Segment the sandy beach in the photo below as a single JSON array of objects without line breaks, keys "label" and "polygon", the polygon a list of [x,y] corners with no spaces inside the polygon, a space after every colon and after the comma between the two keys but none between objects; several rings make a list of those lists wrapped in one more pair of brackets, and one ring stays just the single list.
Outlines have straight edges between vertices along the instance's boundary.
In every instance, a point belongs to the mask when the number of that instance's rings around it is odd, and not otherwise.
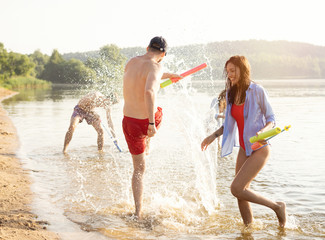
[{"label": "sandy beach", "polygon": [[[20,240],[28,239],[29,240],[37,240],[41,239],[46,240],[55,240],[60,239],[58,235],[47,230],[47,224],[46,219],[38,219],[37,215],[33,214],[30,208],[30,204],[33,198],[33,194],[30,189],[31,181],[29,177],[29,172],[23,168],[20,161],[16,156],[16,152],[19,146],[19,141],[16,130],[7,113],[0,104],[0,239],[11,240],[15,239]],[[9,91],[0,87],[0,102],[3,100],[16,94],[16,92]]]}]

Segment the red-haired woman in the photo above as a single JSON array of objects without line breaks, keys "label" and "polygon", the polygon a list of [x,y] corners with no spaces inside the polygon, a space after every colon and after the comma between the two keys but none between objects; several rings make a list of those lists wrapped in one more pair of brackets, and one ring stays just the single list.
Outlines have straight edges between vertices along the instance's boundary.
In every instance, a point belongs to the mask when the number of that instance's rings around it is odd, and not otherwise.
[{"label": "red-haired woman", "polygon": [[[225,63],[225,72],[227,79],[226,87],[227,93],[227,104],[225,122],[221,127],[209,136],[205,138],[201,144],[202,151],[218,137],[223,135],[221,156],[225,156],[231,153],[234,146],[236,146],[239,140],[239,147],[236,164],[236,175],[231,185],[231,192],[237,198],[239,209],[245,225],[249,225],[253,220],[253,214],[250,206],[250,202],[266,206],[274,210],[278,218],[280,227],[284,227],[286,222],[286,206],[284,202],[275,202],[262,196],[250,189],[250,184],[264,166],[270,155],[270,145],[266,142],[260,149],[253,151],[249,139],[251,137],[274,127],[275,123],[275,117],[266,92],[263,87],[251,81],[250,74],[250,65],[245,56],[233,56]],[[237,130],[238,128],[239,138],[237,136]]]}]

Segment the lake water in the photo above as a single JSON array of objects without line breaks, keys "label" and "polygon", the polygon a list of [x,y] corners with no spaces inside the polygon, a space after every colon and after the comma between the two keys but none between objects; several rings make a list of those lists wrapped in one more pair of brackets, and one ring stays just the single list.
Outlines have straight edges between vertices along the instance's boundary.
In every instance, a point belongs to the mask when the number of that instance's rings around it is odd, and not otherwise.
[{"label": "lake water", "polygon": [[[21,93],[3,103],[17,129],[21,144],[18,154],[25,168],[29,170],[33,181],[32,189],[35,193],[33,208],[40,219],[50,221],[49,229],[58,233],[64,239],[224,239],[325,239],[325,233],[325,106],[325,80],[277,80],[259,81],[268,91],[277,119],[277,125],[282,128],[286,125],[292,125],[291,129],[272,140],[272,151],[270,160],[250,186],[255,190],[270,199],[287,202],[288,221],[285,230],[279,229],[276,217],[272,210],[252,204],[255,220],[253,227],[245,228],[242,223],[236,200],[231,194],[229,187],[234,176],[235,159],[236,153],[225,158],[219,158],[217,144],[211,145],[205,153],[200,150],[200,143],[214,127],[213,112],[209,109],[211,100],[220,92],[224,85],[223,81],[188,82],[184,79],[181,85],[167,87],[159,92],[158,101],[164,112],[163,125],[152,141],[151,154],[147,160],[146,172],[144,182],[144,220],[141,224],[133,221],[131,215],[134,211],[134,206],[131,186],[132,162],[121,128],[123,102],[113,106],[112,115],[120,145],[124,151],[120,154],[106,133],[103,154],[97,151],[96,132],[84,122],[78,126],[68,149],[68,155],[62,154],[63,143],[73,109],[81,95],[88,91],[84,89],[80,90],[61,86],[54,86],[52,90],[41,90]],[[104,116],[102,110],[98,109],[99,113]]]}]

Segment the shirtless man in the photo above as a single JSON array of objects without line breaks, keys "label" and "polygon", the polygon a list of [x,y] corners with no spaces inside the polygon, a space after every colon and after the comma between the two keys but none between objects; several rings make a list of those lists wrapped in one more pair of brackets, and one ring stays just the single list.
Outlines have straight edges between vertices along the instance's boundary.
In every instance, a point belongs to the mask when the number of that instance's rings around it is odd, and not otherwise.
[{"label": "shirtless man", "polygon": [[132,58],[127,64],[125,68],[123,83],[124,105],[123,113],[124,113],[123,123],[122,121],[124,135],[128,145],[129,150],[132,156],[134,170],[132,180],[132,187],[135,204],[135,217],[141,220],[143,188],[143,176],[145,169],[145,153],[148,139],[155,135],[160,125],[162,118],[162,110],[159,106],[155,112],[156,107],[155,104],[156,95],[160,87],[160,80],[167,78],[182,78],[180,75],[167,73],[163,73],[160,63],[167,53],[167,44],[164,38],[160,37],[155,37],[150,42],[146,54]]},{"label": "shirtless man", "polygon": [[103,135],[103,129],[101,125],[101,121],[100,116],[93,110],[98,107],[102,107],[106,110],[106,114],[109,127],[113,137],[116,138],[110,112],[110,105],[117,103],[117,97],[112,93],[108,98],[99,92],[91,92],[80,99],[78,103],[75,107],[70,121],[70,125],[65,137],[63,153],[67,153],[67,148],[72,138],[74,131],[79,123],[80,123],[85,119],[88,124],[94,127],[98,134],[97,142],[99,151],[102,151],[104,138]]}]

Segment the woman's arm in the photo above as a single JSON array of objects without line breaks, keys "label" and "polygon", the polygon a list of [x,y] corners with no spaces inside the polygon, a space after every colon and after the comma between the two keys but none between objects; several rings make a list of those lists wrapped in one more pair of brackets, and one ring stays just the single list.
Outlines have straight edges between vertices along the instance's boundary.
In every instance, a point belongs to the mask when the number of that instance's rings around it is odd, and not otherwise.
[{"label": "woman's arm", "polygon": [[268,95],[266,91],[263,87],[260,87],[260,95],[259,93],[260,101],[260,106],[263,113],[265,117],[266,121],[266,122],[265,126],[256,133],[256,135],[271,129],[275,127],[275,117]]},{"label": "woman's arm", "polygon": [[267,131],[273,128],[274,128],[275,125],[274,122],[267,122],[265,126],[256,133],[256,135],[258,135],[263,132]]},{"label": "woman's arm", "polygon": [[272,108],[268,95],[265,89],[261,86],[260,85],[258,89],[259,102],[261,109],[265,117],[267,123],[272,122],[273,124],[273,126],[271,128],[275,126],[275,115]]},{"label": "woman's arm", "polygon": [[217,138],[223,134],[223,128],[224,130],[223,126],[221,127],[213,133],[204,139],[201,144],[201,149],[202,151],[206,150],[209,145]]}]

